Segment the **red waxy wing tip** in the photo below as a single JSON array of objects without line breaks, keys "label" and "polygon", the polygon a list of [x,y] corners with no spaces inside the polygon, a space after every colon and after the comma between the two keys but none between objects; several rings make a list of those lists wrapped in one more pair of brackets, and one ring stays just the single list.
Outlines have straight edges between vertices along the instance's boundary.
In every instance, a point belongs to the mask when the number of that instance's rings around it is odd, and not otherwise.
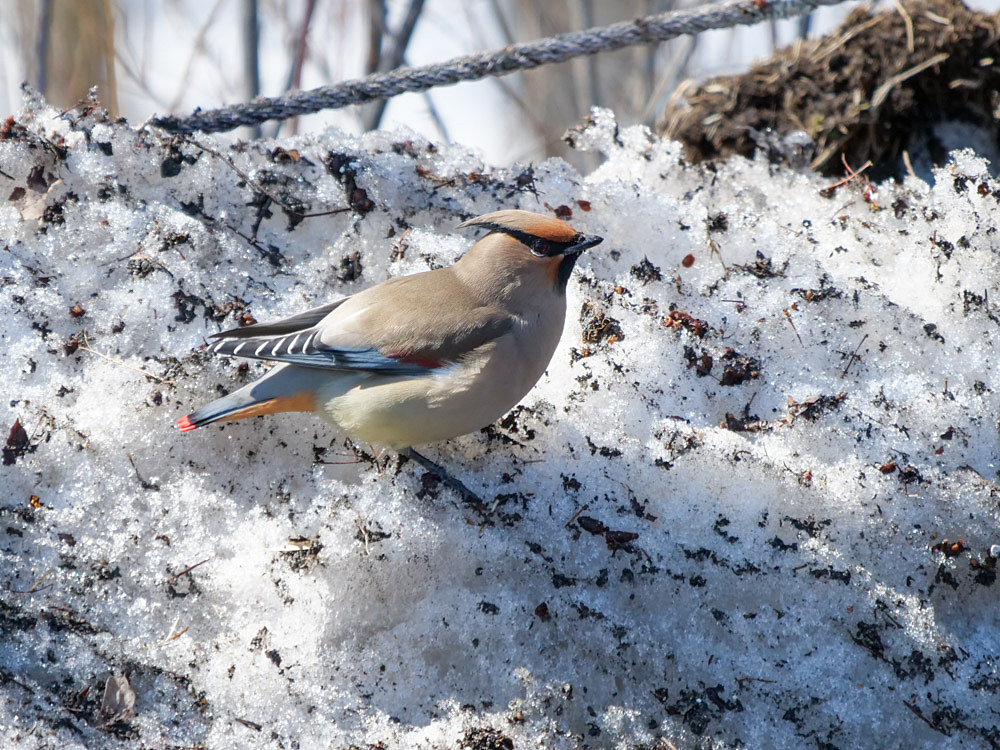
[{"label": "red waxy wing tip", "polygon": [[387,356],[402,363],[415,365],[429,369],[436,369],[441,367],[445,364],[442,360],[438,360],[427,358],[423,358],[406,354],[402,352],[390,352]]},{"label": "red waxy wing tip", "polygon": [[196,429],[196,425],[191,422],[188,414],[176,421],[180,432],[187,432]]}]

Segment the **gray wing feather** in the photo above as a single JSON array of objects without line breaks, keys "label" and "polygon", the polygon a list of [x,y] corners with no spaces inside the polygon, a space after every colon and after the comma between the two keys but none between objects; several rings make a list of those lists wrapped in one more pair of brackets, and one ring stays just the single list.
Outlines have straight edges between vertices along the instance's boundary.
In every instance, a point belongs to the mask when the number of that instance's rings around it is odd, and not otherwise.
[{"label": "gray wing feather", "polygon": [[314,328],[271,338],[260,337],[237,339],[222,339],[212,344],[211,349],[217,353],[264,360],[280,361],[304,367],[335,371],[376,372],[388,375],[419,375],[429,373],[435,368],[416,363],[385,356],[375,348],[359,349],[334,348],[322,344],[319,340],[319,329]]},{"label": "gray wing feather", "polygon": [[332,311],[344,303],[349,297],[341,299],[271,323],[258,324],[232,329],[214,334],[209,338],[220,339],[235,339],[272,336],[291,333],[302,332],[315,326]]},{"label": "gray wing feather", "polygon": [[[215,352],[249,358],[280,361],[303,367],[337,371],[374,372],[393,375],[421,375],[429,373],[511,330],[515,319],[496,307],[477,304],[475,299],[462,300],[466,305],[443,305],[442,300],[471,295],[463,285],[448,284],[447,268],[389,281],[355,295],[274,323],[253,325],[216,334],[210,348]],[[350,298],[358,309],[346,317],[352,321],[347,331],[334,321],[321,326],[323,319]],[[359,331],[378,331],[378,338],[373,340]],[[437,300],[429,316],[427,300]],[[391,288],[392,303],[384,297]]]}]

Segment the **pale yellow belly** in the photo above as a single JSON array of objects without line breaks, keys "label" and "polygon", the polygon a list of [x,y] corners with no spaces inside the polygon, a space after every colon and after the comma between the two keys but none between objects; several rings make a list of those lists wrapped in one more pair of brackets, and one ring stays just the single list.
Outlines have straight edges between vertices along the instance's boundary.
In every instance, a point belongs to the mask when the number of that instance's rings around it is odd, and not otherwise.
[{"label": "pale yellow belly", "polygon": [[470,362],[446,367],[422,377],[387,377],[375,375],[346,375],[331,382],[318,393],[317,412],[355,439],[396,449],[447,439],[475,431],[493,422],[516,404],[531,388],[543,372],[552,350],[528,363],[502,345],[481,353]]}]

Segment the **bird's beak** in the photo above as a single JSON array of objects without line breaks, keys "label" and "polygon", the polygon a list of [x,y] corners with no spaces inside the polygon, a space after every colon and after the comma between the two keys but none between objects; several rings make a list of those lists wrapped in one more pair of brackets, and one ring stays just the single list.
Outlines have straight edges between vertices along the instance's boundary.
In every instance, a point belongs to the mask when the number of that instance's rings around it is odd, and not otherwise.
[{"label": "bird's beak", "polygon": [[581,253],[586,250],[599,244],[604,240],[602,236],[577,234],[573,239],[573,244],[566,248],[561,254],[565,256],[570,255],[576,255]]}]

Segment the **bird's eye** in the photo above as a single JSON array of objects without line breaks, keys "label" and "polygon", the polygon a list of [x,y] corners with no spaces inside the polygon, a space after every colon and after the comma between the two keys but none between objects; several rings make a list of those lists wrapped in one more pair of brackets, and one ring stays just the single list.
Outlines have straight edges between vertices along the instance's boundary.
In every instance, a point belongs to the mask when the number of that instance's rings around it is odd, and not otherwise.
[{"label": "bird's eye", "polygon": [[550,253],[550,244],[548,241],[536,238],[531,245],[531,251],[533,255],[540,257],[547,257]]}]

